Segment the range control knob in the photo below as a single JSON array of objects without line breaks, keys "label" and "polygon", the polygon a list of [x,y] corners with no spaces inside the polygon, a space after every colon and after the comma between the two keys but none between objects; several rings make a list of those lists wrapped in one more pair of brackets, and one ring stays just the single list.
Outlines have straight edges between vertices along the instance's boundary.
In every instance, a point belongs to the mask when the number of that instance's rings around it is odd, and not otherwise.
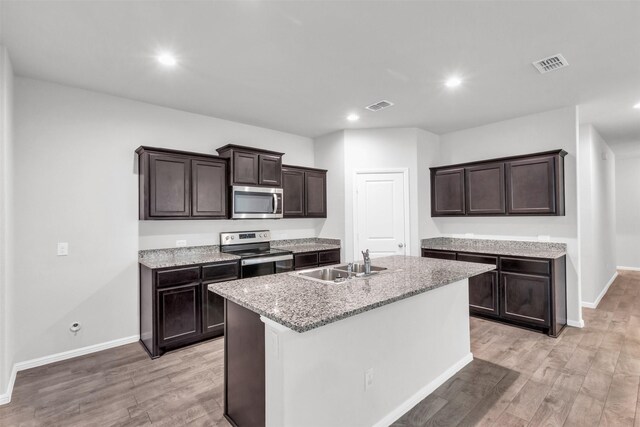
[{"label": "range control knob", "polygon": [[231,240],[234,240],[234,236],[231,236]]}]

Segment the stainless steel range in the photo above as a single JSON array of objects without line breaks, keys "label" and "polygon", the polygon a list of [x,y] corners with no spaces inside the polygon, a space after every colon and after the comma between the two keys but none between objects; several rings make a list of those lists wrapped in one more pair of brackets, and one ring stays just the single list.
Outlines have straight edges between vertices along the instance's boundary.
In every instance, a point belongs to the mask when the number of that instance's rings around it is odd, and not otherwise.
[{"label": "stainless steel range", "polygon": [[220,233],[221,252],[232,254],[240,257],[241,273],[242,278],[253,277],[284,272],[293,270],[293,254],[289,251],[271,248],[270,242],[272,237],[269,230],[260,230],[258,231],[251,231]]}]

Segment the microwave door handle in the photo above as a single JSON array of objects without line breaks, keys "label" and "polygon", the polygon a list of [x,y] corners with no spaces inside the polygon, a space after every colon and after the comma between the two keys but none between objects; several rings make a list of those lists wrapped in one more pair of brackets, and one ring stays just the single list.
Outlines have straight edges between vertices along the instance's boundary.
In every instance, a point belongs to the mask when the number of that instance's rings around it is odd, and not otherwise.
[{"label": "microwave door handle", "polygon": [[274,207],[273,214],[276,214],[278,209],[278,199],[277,194],[274,193],[272,196],[273,196],[274,203]]}]

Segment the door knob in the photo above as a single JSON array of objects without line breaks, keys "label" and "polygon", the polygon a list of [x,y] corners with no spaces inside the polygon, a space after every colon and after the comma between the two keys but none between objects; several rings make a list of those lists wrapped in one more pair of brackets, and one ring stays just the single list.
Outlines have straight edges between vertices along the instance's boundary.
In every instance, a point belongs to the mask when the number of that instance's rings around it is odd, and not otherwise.
[{"label": "door knob", "polygon": [[399,248],[403,248],[404,246],[404,244],[403,243],[399,243],[398,246]]}]

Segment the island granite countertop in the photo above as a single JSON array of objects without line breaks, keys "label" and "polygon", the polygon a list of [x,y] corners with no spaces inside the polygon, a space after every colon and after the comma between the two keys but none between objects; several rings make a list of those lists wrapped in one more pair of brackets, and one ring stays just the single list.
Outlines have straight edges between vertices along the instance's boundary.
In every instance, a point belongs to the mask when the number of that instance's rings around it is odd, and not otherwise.
[{"label": "island granite countertop", "polygon": [[554,259],[560,258],[566,254],[566,243],[524,241],[504,240],[474,239],[442,237],[437,238],[423,239],[421,245],[423,249],[488,254],[510,256],[518,256],[535,258]]},{"label": "island granite countertop", "polygon": [[289,328],[297,332],[304,332],[349,317],[492,270],[493,265],[406,256],[390,256],[371,260],[373,265],[389,268],[381,273],[364,278],[356,278],[337,284],[320,282],[300,276],[294,272],[263,276],[227,282],[216,283],[209,285],[209,290],[237,304]]}]

